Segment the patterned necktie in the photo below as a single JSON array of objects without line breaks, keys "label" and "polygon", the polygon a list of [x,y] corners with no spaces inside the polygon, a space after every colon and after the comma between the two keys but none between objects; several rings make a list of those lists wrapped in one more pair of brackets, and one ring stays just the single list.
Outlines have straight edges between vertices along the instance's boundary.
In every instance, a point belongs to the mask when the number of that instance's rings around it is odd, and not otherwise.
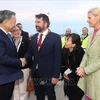
[{"label": "patterned necktie", "polygon": [[10,34],[8,33],[7,35],[14,46],[14,43]]},{"label": "patterned necktie", "polygon": [[42,38],[43,34],[40,34],[40,37],[38,41],[38,51],[40,49],[42,42]]}]

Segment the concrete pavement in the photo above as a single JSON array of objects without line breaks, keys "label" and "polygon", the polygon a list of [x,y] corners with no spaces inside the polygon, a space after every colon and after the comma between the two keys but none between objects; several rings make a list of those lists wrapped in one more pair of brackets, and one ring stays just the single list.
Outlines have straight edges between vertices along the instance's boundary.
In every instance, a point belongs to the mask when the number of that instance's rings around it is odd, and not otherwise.
[{"label": "concrete pavement", "polygon": [[[55,89],[57,100],[69,100],[67,96],[64,96],[63,87],[63,81],[59,81],[57,85],[56,84]],[[28,100],[36,100],[36,95],[35,97],[34,92],[31,92],[31,94],[29,98],[28,96]],[[48,100],[46,96],[45,99],[46,100]],[[86,100],[84,98],[84,96],[82,100]],[[13,100],[13,99],[14,98],[10,99]]]},{"label": "concrete pavement", "polygon": [[[55,87],[56,94],[57,100],[68,100],[67,97],[64,97],[63,86],[63,80],[62,82],[58,82],[58,83]],[[33,91],[28,99],[29,100],[36,100],[36,98],[34,94],[34,93]],[[49,100],[47,98],[46,96],[46,100]]]},{"label": "concrete pavement", "polygon": [[[68,97],[64,96],[63,87],[63,81],[62,81],[58,82],[58,83],[55,87],[56,94],[57,100],[68,100]],[[29,100],[36,100],[36,98],[34,94],[34,93],[33,91],[28,99]],[[47,98],[47,96],[45,100],[49,100]],[[84,100],[86,99],[81,99]]]}]

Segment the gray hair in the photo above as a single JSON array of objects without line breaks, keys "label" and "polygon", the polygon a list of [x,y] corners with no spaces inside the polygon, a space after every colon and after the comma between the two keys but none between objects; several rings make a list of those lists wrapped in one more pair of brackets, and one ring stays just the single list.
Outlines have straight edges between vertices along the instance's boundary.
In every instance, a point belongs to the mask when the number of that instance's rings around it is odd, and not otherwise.
[{"label": "gray hair", "polygon": [[1,24],[4,20],[9,19],[14,15],[16,15],[15,12],[8,10],[0,10],[0,22]]}]

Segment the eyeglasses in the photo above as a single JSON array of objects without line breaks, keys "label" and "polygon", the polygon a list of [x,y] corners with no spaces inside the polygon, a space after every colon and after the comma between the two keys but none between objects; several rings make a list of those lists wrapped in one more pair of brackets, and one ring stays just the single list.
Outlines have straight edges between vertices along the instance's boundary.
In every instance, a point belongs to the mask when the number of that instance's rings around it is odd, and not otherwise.
[{"label": "eyeglasses", "polygon": [[21,30],[19,30],[13,30],[10,32],[17,32]]}]

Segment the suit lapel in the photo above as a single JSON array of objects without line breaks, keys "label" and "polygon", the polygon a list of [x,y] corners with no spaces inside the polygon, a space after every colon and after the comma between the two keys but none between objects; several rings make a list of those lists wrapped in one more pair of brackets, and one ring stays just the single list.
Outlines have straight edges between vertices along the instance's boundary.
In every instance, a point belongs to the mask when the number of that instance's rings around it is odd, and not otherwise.
[{"label": "suit lapel", "polygon": [[34,41],[33,39],[35,47],[37,50],[38,52],[38,44],[37,46],[38,38],[38,32],[34,37]]},{"label": "suit lapel", "polygon": [[17,51],[16,46],[15,48],[15,44],[14,46],[11,41],[7,35],[0,29],[0,33],[4,38],[11,46],[12,47]]},{"label": "suit lapel", "polygon": [[43,49],[48,41],[49,41],[49,38],[51,34],[51,32],[49,32],[46,36],[43,42],[39,51],[41,51],[41,49]]},{"label": "suit lapel", "polygon": [[1,32],[0,33],[5,39],[6,41],[7,39],[8,43],[11,43],[9,44],[13,45],[11,41],[7,35],[1,30],[0,29]]}]

